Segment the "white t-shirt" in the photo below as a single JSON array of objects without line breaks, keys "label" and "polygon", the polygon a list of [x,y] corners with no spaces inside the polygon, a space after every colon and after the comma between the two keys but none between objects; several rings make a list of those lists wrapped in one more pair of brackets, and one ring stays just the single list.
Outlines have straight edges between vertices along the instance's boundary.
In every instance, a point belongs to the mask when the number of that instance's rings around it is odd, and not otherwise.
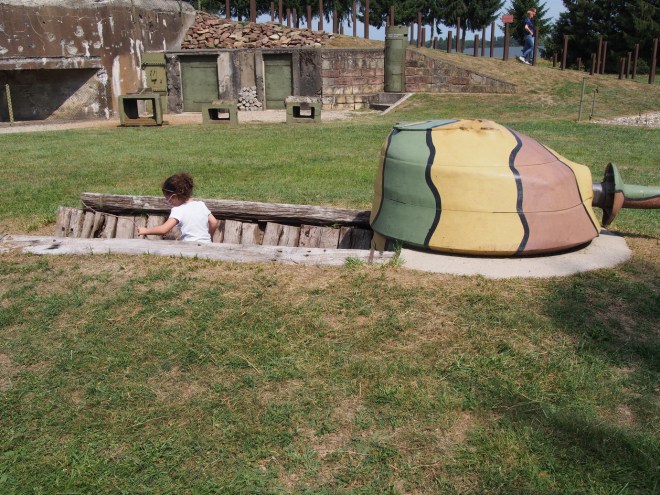
[{"label": "white t-shirt", "polygon": [[211,242],[211,238],[209,232],[208,216],[211,212],[202,201],[189,201],[179,206],[173,207],[170,214],[170,218],[175,218],[181,231],[181,241],[204,242]]}]

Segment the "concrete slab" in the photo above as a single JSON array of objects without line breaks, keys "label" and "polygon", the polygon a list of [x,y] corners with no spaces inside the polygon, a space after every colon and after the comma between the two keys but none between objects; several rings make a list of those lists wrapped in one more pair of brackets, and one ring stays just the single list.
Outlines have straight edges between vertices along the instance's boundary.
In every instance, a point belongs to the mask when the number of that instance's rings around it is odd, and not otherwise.
[{"label": "concrete slab", "polygon": [[428,272],[459,275],[479,275],[492,279],[515,278],[543,278],[568,276],[577,273],[613,267],[626,261],[632,256],[624,238],[603,230],[600,236],[584,247],[573,251],[544,256],[513,258],[500,258],[452,255],[404,248],[401,253],[404,268]]}]

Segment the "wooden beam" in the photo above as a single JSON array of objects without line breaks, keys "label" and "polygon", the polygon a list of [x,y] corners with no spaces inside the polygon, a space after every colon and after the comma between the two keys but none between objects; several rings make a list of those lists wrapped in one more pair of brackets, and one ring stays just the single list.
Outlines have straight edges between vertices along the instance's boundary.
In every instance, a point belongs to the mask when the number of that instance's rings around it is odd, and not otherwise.
[{"label": "wooden beam", "polygon": [[[217,218],[251,221],[257,221],[319,225],[352,225],[365,227],[369,226],[370,211],[339,208],[331,208],[309,205],[299,205],[211,199],[201,199]],[[81,193],[81,201],[86,209],[122,215],[141,213],[151,214],[156,213],[164,214],[169,213],[171,207],[167,205],[162,197],[142,196],[131,196],[89,193]]]},{"label": "wooden beam", "polygon": [[[369,250],[315,248],[293,248],[281,246],[263,246],[167,241],[154,241],[143,239],[97,239],[63,238],[36,236],[20,236],[8,235],[0,240],[0,245],[3,249],[18,250],[39,255],[57,254],[78,255],[108,254],[125,255],[140,255],[149,254],[159,256],[188,257],[233,262],[276,262],[311,265],[344,265],[348,258],[368,261],[371,253]],[[395,252],[381,252],[375,251],[372,262],[380,264],[389,261],[395,256]]]}]

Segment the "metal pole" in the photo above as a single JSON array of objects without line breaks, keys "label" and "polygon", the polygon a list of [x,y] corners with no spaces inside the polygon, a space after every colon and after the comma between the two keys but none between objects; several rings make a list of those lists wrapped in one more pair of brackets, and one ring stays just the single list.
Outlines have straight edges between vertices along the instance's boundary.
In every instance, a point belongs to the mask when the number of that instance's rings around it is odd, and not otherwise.
[{"label": "metal pole", "polygon": [[7,97],[9,116],[10,122],[10,126],[13,126],[14,122],[13,106],[12,104],[10,88],[9,84],[6,84],[5,87]]},{"label": "metal pole", "polygon": [[655,78],[657,58],[658,46],[658,38],[653,39],[653,50],[652,55],[651,66],[649,76],[649,84],[654,84]]},{"label": "metal pole", "polygon": [[578,122],[580,122],[582,113],[584,96],[585,96],[586,86],[586,82],[587,78],[585,77],[582,82],[582,88],[580,101],[578,117]]}]

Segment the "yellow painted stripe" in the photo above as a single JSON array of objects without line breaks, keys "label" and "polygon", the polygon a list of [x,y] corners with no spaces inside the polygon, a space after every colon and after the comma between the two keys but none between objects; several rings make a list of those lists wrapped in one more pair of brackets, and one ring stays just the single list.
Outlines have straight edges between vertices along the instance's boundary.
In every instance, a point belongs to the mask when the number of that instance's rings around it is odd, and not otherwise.
[{"label": "yellow painted stripe", "polygon": [[[517,199],[517,189],[515,179],[508,165],[511,153],[518,143],[508,130],[497,124],[476,121],[463,126],[449,125],[433,131],[432,137],[436,152],[431,171],[431,178],[440,195],[442,209],[438,225],[430,240],[429,247],[464,252],[508,252],[515,253],[524,235],[524,228],[516,211]],[[479,139],[475,140],[474,132],[480,134]]]}]

